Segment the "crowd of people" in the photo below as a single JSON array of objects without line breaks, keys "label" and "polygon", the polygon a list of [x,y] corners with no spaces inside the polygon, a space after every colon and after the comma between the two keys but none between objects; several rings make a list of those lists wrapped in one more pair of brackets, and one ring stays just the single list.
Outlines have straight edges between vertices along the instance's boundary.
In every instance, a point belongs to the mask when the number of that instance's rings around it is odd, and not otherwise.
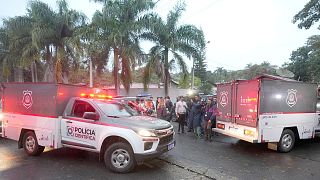
[{"label": "crowd of people", "polygon": [[133,107],[141,114],[151,116],[156,116],[156,117],[170,122],[175,121],[179,123],[177,131],[178,134],[185,134],[185,127],[187,127],[187,132],[193,132],[196,138],[203,138],[207,140],[211,141],[212,133],[212,128],[215,127],[216,121],[217,110],[216,99],[215,97],[210,97],[206,99],[201,99],[199,95],[195,95],[193,98],[181,96],[177,98],[176,103],[172,102],[169,96],[165,97],[157,97],[156,101],[152,97],[146,98],[136,99],[136,102],[132,103]]},{"label": "crowd of people", "polygon": [[205,137],[203,138],[206,140],[212,141],[212,129],[216,124],[216,118],[217,112],[216,97],[210,97],[207,99],[202,99],[197,95],[193,98],[186,98],[181,96],[178,100],[175,109],[177,118],[178,117],[177,121],[179,124],[177,134],[185,133],[184,128],[186,124],[189,132],[193,132],[197,138]]}]

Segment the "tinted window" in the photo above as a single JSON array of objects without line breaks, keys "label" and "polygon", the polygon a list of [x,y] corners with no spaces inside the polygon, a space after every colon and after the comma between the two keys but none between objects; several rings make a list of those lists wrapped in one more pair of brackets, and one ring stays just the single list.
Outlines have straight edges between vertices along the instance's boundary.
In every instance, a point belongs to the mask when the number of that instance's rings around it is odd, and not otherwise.
[{"label": "tinted window", "polygon": [[95,110],[89,103],[82,101],[76,100],[74,104],[74,106],[72,112],[72,116],[77,117],[78,117],[82,118],[85,111],[86,112],[95,112]]},{"label": "tinted window", "polygon": [[137,113],[127,105],[114,102],[97,102],[97,104],[101,109],[107,116],[122,117],[126,117],[133,116],[137,115]]}]

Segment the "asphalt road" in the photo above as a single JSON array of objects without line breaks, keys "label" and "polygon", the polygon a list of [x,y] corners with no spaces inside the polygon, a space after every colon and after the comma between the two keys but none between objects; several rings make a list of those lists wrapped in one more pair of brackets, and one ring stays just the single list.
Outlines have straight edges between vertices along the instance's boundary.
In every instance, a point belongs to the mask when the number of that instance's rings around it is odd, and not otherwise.
[{"label": "asphalt road", "polygon": [[186,179],[244,179],[248,180],[253,179],[288,179],[292,180],[297,179],[320,179],[320,139],[310,140],[299,142],[296,146],[294,150],[289,153],[278,153],[267,149],[265,144],[253,144],[220,135],[214,138],[214,142],[207,142],[203,140],[196,140],[191,133],[189,134],[176,134],[177,146],[171,151],[156,159],[149,161],[144,164],[137,167],[134,172],[127,174],[119,174],[113,173],[106,169],[103,163],[99,162],[98,154],[83,151],[65,148],[44,152],[40,157],[30,157],[26,155],[22,149],[17,149],[17,143],[11,140],[0,138],[0,180],[9,180],[68,179],[86,180],[111,179],[137,180],[150,179],[156,180]]}]

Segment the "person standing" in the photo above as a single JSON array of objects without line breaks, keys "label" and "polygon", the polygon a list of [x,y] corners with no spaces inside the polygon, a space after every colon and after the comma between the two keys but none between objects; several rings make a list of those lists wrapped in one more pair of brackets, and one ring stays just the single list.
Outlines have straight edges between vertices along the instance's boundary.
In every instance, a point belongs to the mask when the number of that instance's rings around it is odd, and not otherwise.
[{"label": "person standing", "polygon": [[195,99],[193,105],[192,104],[191,114],[190,118],[192,118],[193,124],[194,133],[198,140],[201,136],[201,123],[203,115],[203,109],[200,102],[200,98],[197,94],[195,97]]},{"label": "person standing", "polygon": [[188,124],[187,122],[188,132],[194,131],[193,130],[193,120],[191,116],[192,115],[191,112],[192,107],[193,103],[193,99],[191,98],[190,98],[187,104],[188,109],[187,109],[188,111],[187,116]]},{"label": "person standing", "polygon": [[167,111],[165,106],[164,99],[159,99],[159,101],[157,109],[157,118],[165,120],[167,115]]},{"label": "person standing", "polygon": [[168,95],[165,99],[165,106],[167,110],[168,115],[167,120],[167,121],[171,122],[172,119],[173,105],[172,101],[171,101],[169,96]]},{"label": "person standing", "polygon": [[180,134],[180,130],[181,128],[181,132],[184,133],[184,128],[186,116],[187,109],[187,105],[185,101],[184,103],[183,97],[179,97],[179,101],[176,104],[175,110],[179,125],[178,128],[178,134]]},{"label": "person standing", "polygon": [[141,99],[139,105],[138,104],[139,110],[141,115],[145,115],[146,111],[146,109],[144,99]]},{"label": "person standing", "polygon": [[152,96],[151,95],[150,100],[152,103],[152,109],[154,112],[156,108],[156,104]]},{"label": "person standing", "polygon": [[204,122],[204,126],[205,140],[213,141],[211,139],[212,125],[215,124],[216,118],[216,112],[217,108],[216,103],[215,103],[210,99],[208,99],[206,108],[205,109]]}]

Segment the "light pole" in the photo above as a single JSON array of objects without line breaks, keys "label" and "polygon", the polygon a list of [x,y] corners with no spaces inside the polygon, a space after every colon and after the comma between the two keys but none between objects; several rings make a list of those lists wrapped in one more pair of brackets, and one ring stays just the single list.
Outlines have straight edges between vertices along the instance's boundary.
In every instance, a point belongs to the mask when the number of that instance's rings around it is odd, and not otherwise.
[{"label": "light pole", "polygon": [[89,78],[90,82],[89,87],[92,88],[93,86],[93,77],[92,66],[92,62],[90,58],[89,60]]},{"label": "light pole", "polygon": [[192,91],[194,88],[194,57],[193,59],[192,72],[192,76],[191,89]]}]

